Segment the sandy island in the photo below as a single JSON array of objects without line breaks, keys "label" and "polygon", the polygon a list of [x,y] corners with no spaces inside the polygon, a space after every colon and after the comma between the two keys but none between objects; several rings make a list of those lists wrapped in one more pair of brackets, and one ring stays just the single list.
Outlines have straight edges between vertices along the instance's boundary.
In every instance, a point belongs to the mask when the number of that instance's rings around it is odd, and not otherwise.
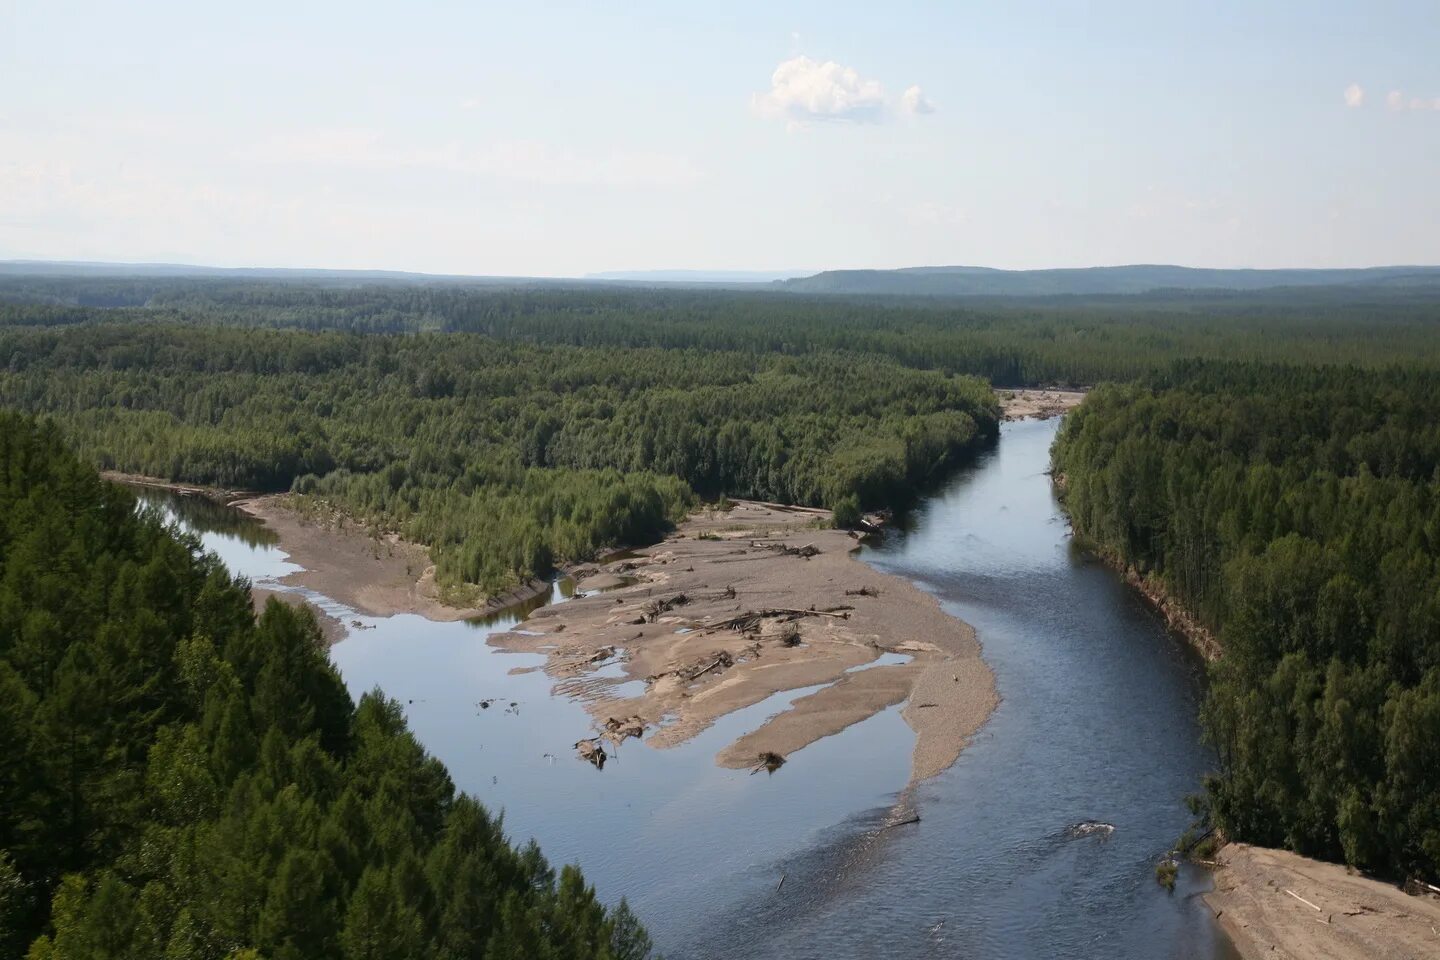
[{"label": "sandy island", "polygon": [[1350,872],[1345,866],[1312,860],[1287,851],[1232,844],[1220,851],[1215,890],[1204,897],[1241,955],[1249,960],[1272,958],[1355,960],[1411,960],[1440,957],[1440,900],[1432,895],[1412,896],[1394,886]]},{"label": "sandy island", "polygon": [[594,722],[593,738],[581,743],[584,754],[635,737],[658,749],[686,742],[725,715],[783,692],[816,687],[721,751],[716,762],[731,769],[774,765],[807,745],[904,701],[903,717],[916,733],[911,782],[935,776],[952,764],[998,703],[994,679],[971,626],[944,613],[935,598],[902,579],[881,574],[854,558],[858,543],[852,533],[828,528],[827,511],[741,501],[725,512],[696,512],[662,543],[576,573],[582,596],[534,611],[516,630],[492,636],[489,642],[505,650],[546,654],[543,670],[556,681],[556,690],[583,702]]}]

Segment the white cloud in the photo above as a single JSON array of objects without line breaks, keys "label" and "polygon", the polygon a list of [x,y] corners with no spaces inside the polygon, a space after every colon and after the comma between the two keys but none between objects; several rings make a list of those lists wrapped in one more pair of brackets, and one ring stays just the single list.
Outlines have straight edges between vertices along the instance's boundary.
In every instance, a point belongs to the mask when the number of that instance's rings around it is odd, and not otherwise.
[{"label": "white cloud", "polygon": [[1386,101],[1387,108],[1392,112],[1413,111],[1440,111],[1440,98],[1428,99],[1421,96],[1407,96],[1402,90],[1392,90],[1387,94]]},{"label": "white cloud", "polygon": [[1357,83],[1352,83],[1344,90],[1344,100],[1347,107],[1353,108],[1357,108],[1363,105],[1365,94],[1363,88]]},{"label": "white cloud", "polygon": [[770,91],[752,96],[752,106],[761,116],[789,121],[794,124],[822,121],[861,122],[878,122],[885,117],[886,102],[883,87],[878,81],[864,79],[853,69],[831,61],[821,63],[802,55],[779,63],[772,76]]},{"label": "white cloud", "polygon": [[925,97],[919,85],[912,85],[904,91],[901,97],[901,108],[905,113],[914,115],[935,113],[936,108],[934,103]]}]

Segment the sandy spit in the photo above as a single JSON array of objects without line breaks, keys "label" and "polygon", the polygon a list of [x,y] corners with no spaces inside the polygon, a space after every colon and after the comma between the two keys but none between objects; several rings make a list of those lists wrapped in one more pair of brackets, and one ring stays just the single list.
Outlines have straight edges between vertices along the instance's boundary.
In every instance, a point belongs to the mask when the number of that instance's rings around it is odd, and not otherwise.
[{"label": "sandy spit", "polygon": [[1417,960],[1440,957],[1440,900],[1432,896],[1411,896],[1394,886],[1349,872],[1345,866],[1312,860],[1287,851],[1231,843],[1220,852],[1215,889],[1204,898],[1245,960],[1277,958],[1352,960]]},{"label": "sandy spit", "polygon": [[996,394],[1000,401],[1004,420],[1017,420],[1029,418],[1046,419],[1062,415],[1080,404],[1087,392],[1083,390],[1036,389],[1020,389],[1011,391],[997,390]]},{"label": "sandy spit", "polygon": [[818,686],[719,752],[716,762],[730,768],[755,767],[766,752],[784,757],[895,704],[906,703],[901,714],[916,733],[911,782],[935,776],[952,764],[998,703],[993,674],[983,661],[973,628],[943,612],[935,598],[904,580],[880,574],[852,556],[859,544],[851,533],[825,528],[830,516],[824,511],[739,500],[730,511],[695,513],[662,543],[576,573],[581,597],[537,610],[512,632],[494,635],[488,642],[510,651],[546,654],[543,670],[556,682],[556,690],[584,702],[595,728],[576,737],[597,736],[602,746],[634,736],[659,749],[687,742],[722,716],[784,692]]},{"label": "sandy spit", "polygon": [[[465,620],[488,612],[484,609],[452,607],[440,601],[434,583],[434,567],[425,548],[392,535],[368,535],[358,523],[344,528],[312,520],[286,506],[284,495],[265,495],[236,501],[232,505],[261,520],[278,535],[280,546],[302,570],[282,578],[280,583],[306,587],[366,614],[380,618],[410,612],[437,621]],[[525,597],[516,595],[505,602],[517,602]]]}]

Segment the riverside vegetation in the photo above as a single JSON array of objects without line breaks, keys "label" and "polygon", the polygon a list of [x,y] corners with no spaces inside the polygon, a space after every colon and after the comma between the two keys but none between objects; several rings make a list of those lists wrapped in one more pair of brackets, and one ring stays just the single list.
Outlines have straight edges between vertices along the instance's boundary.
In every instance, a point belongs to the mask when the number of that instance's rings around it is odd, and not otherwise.
[{"label": "riverside vegetation", "polygon": [[257,618],[246,582],[233,578],[191,538],[179,536],[65,449],[56,428],[0,412],[0,956],[42,960],[118,960],[131,957],[410,960],[414,958],[599,958],[643,960],[649,941],[624,904],[607,911],[573,866],[554,873],[534,844],[518,850],[506,843],[499,821],[453,786],[444,768],[408,733],[399,705],[376,692],[353,703],[322,649],[312,615],[272,599]]},{"label": "riverside vegetation", "polygon": [[190,482],[293,492],[429,545],[440,585],[457,594],[470,584],[490,594],[611,545],[652,542],[692,504],[695,492],[833,507],[846,517],[902,498],[996,429],[999,408],[983,380],[830,352],[791,357],[771,353],[534,345],[471,334],[382,335],[161,325],[99,324],[58,328],[0,327],[0,405],[48,415],[61,424],[83,457],[107,468]]},{"label": "riverside vegetation", "polygon": [[1213,822],[1230,837],[1347,863],[1392,876],[1435,875],[1440,868],[1440,374],[1428,373],[1195,362],[1130,385],[1096,389],[1064,425],[1054,451],[1055,470],[1065,477],[1065,501],[1078,533],[1141,574],[1152,576],[1222,643],[1202,713],[1205,730],[1218,752],[1219,769],[1206,785]]}]

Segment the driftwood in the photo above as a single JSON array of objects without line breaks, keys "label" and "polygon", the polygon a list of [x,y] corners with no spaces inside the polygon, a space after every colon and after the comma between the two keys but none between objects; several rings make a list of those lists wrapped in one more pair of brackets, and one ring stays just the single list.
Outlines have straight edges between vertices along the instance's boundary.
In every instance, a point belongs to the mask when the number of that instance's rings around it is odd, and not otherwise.
[{"label": "driftwood", "polygon": [[782,623],[813,616],[826,616],[838,619],[849,619],[849,612],[853,607],[843,605],[822,610],[810,609],[804,610],[789,608],[767,608],[760,611],[750,611],[709,626],[724,629],[730,629],[743,632],[758,628],[763,619],[779,619]]},{"label": "driftwood", "polygon": [[608,718],[604,725],[605,736],[618,746],[622,742],[629,738],[642,738],[646,727],[644,719],[636,715],[625,718]]},{"label": "driftwood", "polygon": [[654,600],[644,606],[644,618],[646,622],[653,623],[663,614],[676,607],[686,605],[691,601],[685,594],[681,593],[669,598]]},{"label": "driftwood", "polygon": [[884,825],[884,829],[890,829],[895,827],[917,823],[921,821],[921,817],[916,813],[912,813],[909,817],[891,822]]},{"label": "driftwood", "polygon": [[[696,664],[674,670],[674,675],[683,681],[690,682],[713,670],[727,668],[734,665],[734,657],[727,651],[721,650],[716,655],[714,659],[705,664]],[[658,675],[647,678],[647,683],[658,679]]]},{"label": "driftwood", "polygon": [[807,559],[822,552],[812,543],[797,547],[781,543],[758,542],[752,541],[750,546],[770,550],[780,554],[796,556]]},{"label": "driftwood", "polygon": [[608,756],[598,736],[581,740],[576,742],[575,748],[580,759],[589,762],[598,769],[602,769]]},{"label": "driftwood", "polygon": [[845,590],[844,593],[847,596],[859,596],[874,597],[878,596],[880,592],[878,588],[866,585],[854,590]]},{"label": "driftwood", "polygon": [[784,757],[772,751],[763,751],[758,756],[757,761],[750,771],[752,775],[762,770],[772,774],[787,762]]}]

